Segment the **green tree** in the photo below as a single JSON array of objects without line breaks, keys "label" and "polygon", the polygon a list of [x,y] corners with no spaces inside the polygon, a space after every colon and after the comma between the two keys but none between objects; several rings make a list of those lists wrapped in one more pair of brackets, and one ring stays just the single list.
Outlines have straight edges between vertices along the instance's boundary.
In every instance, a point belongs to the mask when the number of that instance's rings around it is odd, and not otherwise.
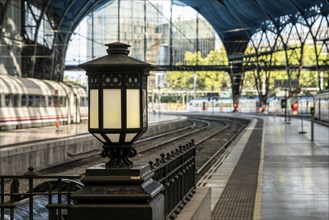
[{"label": "green tree", "polygon": [[[196,75],[196,90],[202,90],[217,91],[227,89],[230,85],[230,79],[228,74],[223,71],[198,71],[194,72],[190,71],[168,71],[165,79],[169,82],[171,89],[186,90],[190,90],[194,88],[194,75]],[[225,50],[218,51],[216,50],[210,52],[207,56],[203,58],[200,52],[195,53],[191,52],[185,52],[184,63],[187,65],[221,65],[225,66],[228,62]],[[182,65],[182,63],[177,63],[177,65]]]}]

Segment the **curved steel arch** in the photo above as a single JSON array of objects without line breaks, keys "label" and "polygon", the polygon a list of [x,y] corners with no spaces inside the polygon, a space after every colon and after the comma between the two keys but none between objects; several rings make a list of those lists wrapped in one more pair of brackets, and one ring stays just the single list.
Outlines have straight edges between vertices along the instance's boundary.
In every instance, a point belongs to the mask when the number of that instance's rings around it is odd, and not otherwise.
[{"label": "curved steel arch", "polygon": [[[315,5],[321,5],[321,13],[328,13],[329,9],[329,5],[328,0],[274,0],[209,0],[205,1],[195,0],[172,0],[176,3],[190,6],[200,13],[213,27],[220,37],[224,45],[230,60],[236,63],[242,62],[244,52],[253,33],[267,25],[265,21],[271,21],[277,28],[290,21],[281,18],[285,15],[294,15],[298,13],[302,15],[305,20],[309,17],[318,12],[313,9]],[[64,68],[64,58],[70,36],[80,22],[92,9],[96,9],[113,0],[50,0],[41,0],[37,1],[27,0],[20,0],[23,2],[39,2],[39,8],[43,9],[43,13],[49,14],[53,21],[54,35],[54,40],[52,49],[49,55],[51,64],[50,72],[46,78],[61,80]],[[29,56],[37,56],[37,46],[35,49],[27,54]],[[5,12],[8,4],[11,0],[4,0],[3,8]],[[3,18],[5,13],[0,13],[0,27],[3,26]],[[27,68],[35,71],[37,63],[32,67]],[[30,63],[25,65],[32,65]]]},{"label": "curved steel arch", "polygon": [[58,1],[53,0],[51,6],[57,16],[54,20],[58,20],[57,22],[56,31],[53,50],[52,52],[53,60],[52,58],[51,79],[59,80],[59,81],[63,80],[64,63],[65,59],[65,55],[70,37],[75,29],[81,21],[90,11],[102,6],[106,3],[113,1],[114,0],[100,0],[78,1],[74,0]]}]

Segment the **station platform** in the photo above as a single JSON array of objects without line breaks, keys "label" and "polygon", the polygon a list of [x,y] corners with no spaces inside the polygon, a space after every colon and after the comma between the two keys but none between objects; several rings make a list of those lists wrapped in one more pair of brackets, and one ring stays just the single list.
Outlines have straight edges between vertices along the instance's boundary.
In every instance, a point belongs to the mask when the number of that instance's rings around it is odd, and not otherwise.
[{"label": "station platform", "polygon": [[[88,123],[82,123],[80,124],[62,125],[58,127],[55,126],[5,131],[0,131],[0,175],[6,175],[21,174],[25,172],[28,167],[32,166],[37,170],[41,170],[47,167],[56,165],[68,161],[76,160],[82,158],[98,153],[102,148],[102,143],[94,137],[88,131]],[[149,114],[149,126],[147,132],[142,136],[145,137],[150,136],[159,132],[163,132],[174,129],[176,127],[182,127],[189,123],[186,117],[170,115]]]},{"label": "station platform", "polygon": [[[274,220],[307,220],[312,219],[325,220],[329,219],[329,128],[315,123],[314,134],[314,141],[311,141],[310,121],[303,121],[303,127],[300,119],[296,118],[291,119],[290,125],[286,123],[284,118],[268,116],[260,117],[255,116],[231,152],[222,164],[216,163],[207,174],[207,178],[200,179],[198,187],[211,187],[211,201],[212,219],[219,219],[246,220],[251,219]],[[302,130],[307,132],[301,135]]]},{"label": "station platform", "polygon": [[[19,145],[23,143],[27,143],[40,141],[45,140],[53,140],[62,138],[67,137],[89,134],[88,129],[88,123],[82,123],[78,124],[61,125],[57,128],[54,123],[54,126],[43,127],[23,129],[12,130],[6,131],[0,131],[0,148],[7,146],[15,145]],[[149,114],[148,117],[149,126],[150,126],[166,122],[169,122],[180,119],[176,116],[172,115],[154,114]]]}]

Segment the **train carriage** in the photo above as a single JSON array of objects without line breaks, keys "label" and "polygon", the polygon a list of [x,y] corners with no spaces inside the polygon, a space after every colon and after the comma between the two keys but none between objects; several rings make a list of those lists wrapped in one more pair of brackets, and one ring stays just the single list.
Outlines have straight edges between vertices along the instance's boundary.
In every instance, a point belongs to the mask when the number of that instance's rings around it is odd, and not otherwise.
[{"label": "train carriage", "polygon": [[[191,112],[232,112],[233,110],[233,100],[230,98],[222,98],[212,99],[208,100],[208,98],[198,98],[200,99],[191,100],[189,103],[189,107],[188,111]],[[257,103],[258,99],[256,98],[249,98],[245,97],[247,98],[240,98],[240,99],[238,107],[239,112],[246,112],[244,113],[256,112]]]},{"label": "train carriage", "polygon": [[[70,86],[64,83],[47,80],[42,80],[30,78],[19,78],[6,75],[0,75],[0,129],[13,129],[51,125],[53,125],[57,122],[64,124],[81,122],[81,119],[86,120],[87,114],[87,105],[80,107],[80,103],[71,103],[75,96],[82,97],[87,101],[87,92],[83,89],[74,89]],[[77,112],[81,112],[76,118]]]},{"label": "train carriage", "polygon": [[239,112],[250,113],[255,113],[257,110],[258,98],[253,98],[241,97],[239,100],[238,110]]},{"label": "train carriage", "polygon": [[190,101],[189,103],[188,110],[190,112],[204,112],[208,111],[208,100],[205,98],[198,98],[200,99],[195,99]]},{"label": "train carriage", "polygon": [[315,101],[314,105],[315,109],[315,119],[329,123],[329,90],[325,90],[321,92],[320,92],[314,97]]},{"label": "train carriage", "polygon": [[83,86],[72,84],[67,85],[70,87],[73,92],[71,97],[70,100],[71,122],[74,123],[87,122],[88,118],[88,98],[85,89],[85,88],[81,87]]},{"label": "train carriage", "polygon": [[218,102],[219,102],[219,112],[232,112],[233,110],[233,102],[231,98],[220,98]]}]

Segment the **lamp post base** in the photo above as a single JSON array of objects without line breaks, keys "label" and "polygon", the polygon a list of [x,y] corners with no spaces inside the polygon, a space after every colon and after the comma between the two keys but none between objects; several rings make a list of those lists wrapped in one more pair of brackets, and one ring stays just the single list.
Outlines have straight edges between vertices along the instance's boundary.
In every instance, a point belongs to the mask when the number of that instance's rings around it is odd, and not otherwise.
[{"label": "lamp post base", "polygon": [[94,220],[120,219],[164,219],[164,196],[160,193],[164,186],[151,178],[153,174],[148,165],[142,166],[135,166],[119,168],[106,168],[104,163],[87,169],[85,178],[81,181],[86,185],[82,189],[73,194],[72,198],[76,203],[69,209],[69,220],[89,220],[96,219]]},{"label": "lamp post base", "polygon": [[106,169],[107,168],[122,167],[128,167],[133,165],[133,162],[128,159],[131,158],[137,155],[137,151],[130,145],[119,145],[119,147],[114,147],[110,145],[103,145],[103,150],[101,154],[101,156],[105,158],[108,157],[110,158],[110,161],[105,164]]}]

